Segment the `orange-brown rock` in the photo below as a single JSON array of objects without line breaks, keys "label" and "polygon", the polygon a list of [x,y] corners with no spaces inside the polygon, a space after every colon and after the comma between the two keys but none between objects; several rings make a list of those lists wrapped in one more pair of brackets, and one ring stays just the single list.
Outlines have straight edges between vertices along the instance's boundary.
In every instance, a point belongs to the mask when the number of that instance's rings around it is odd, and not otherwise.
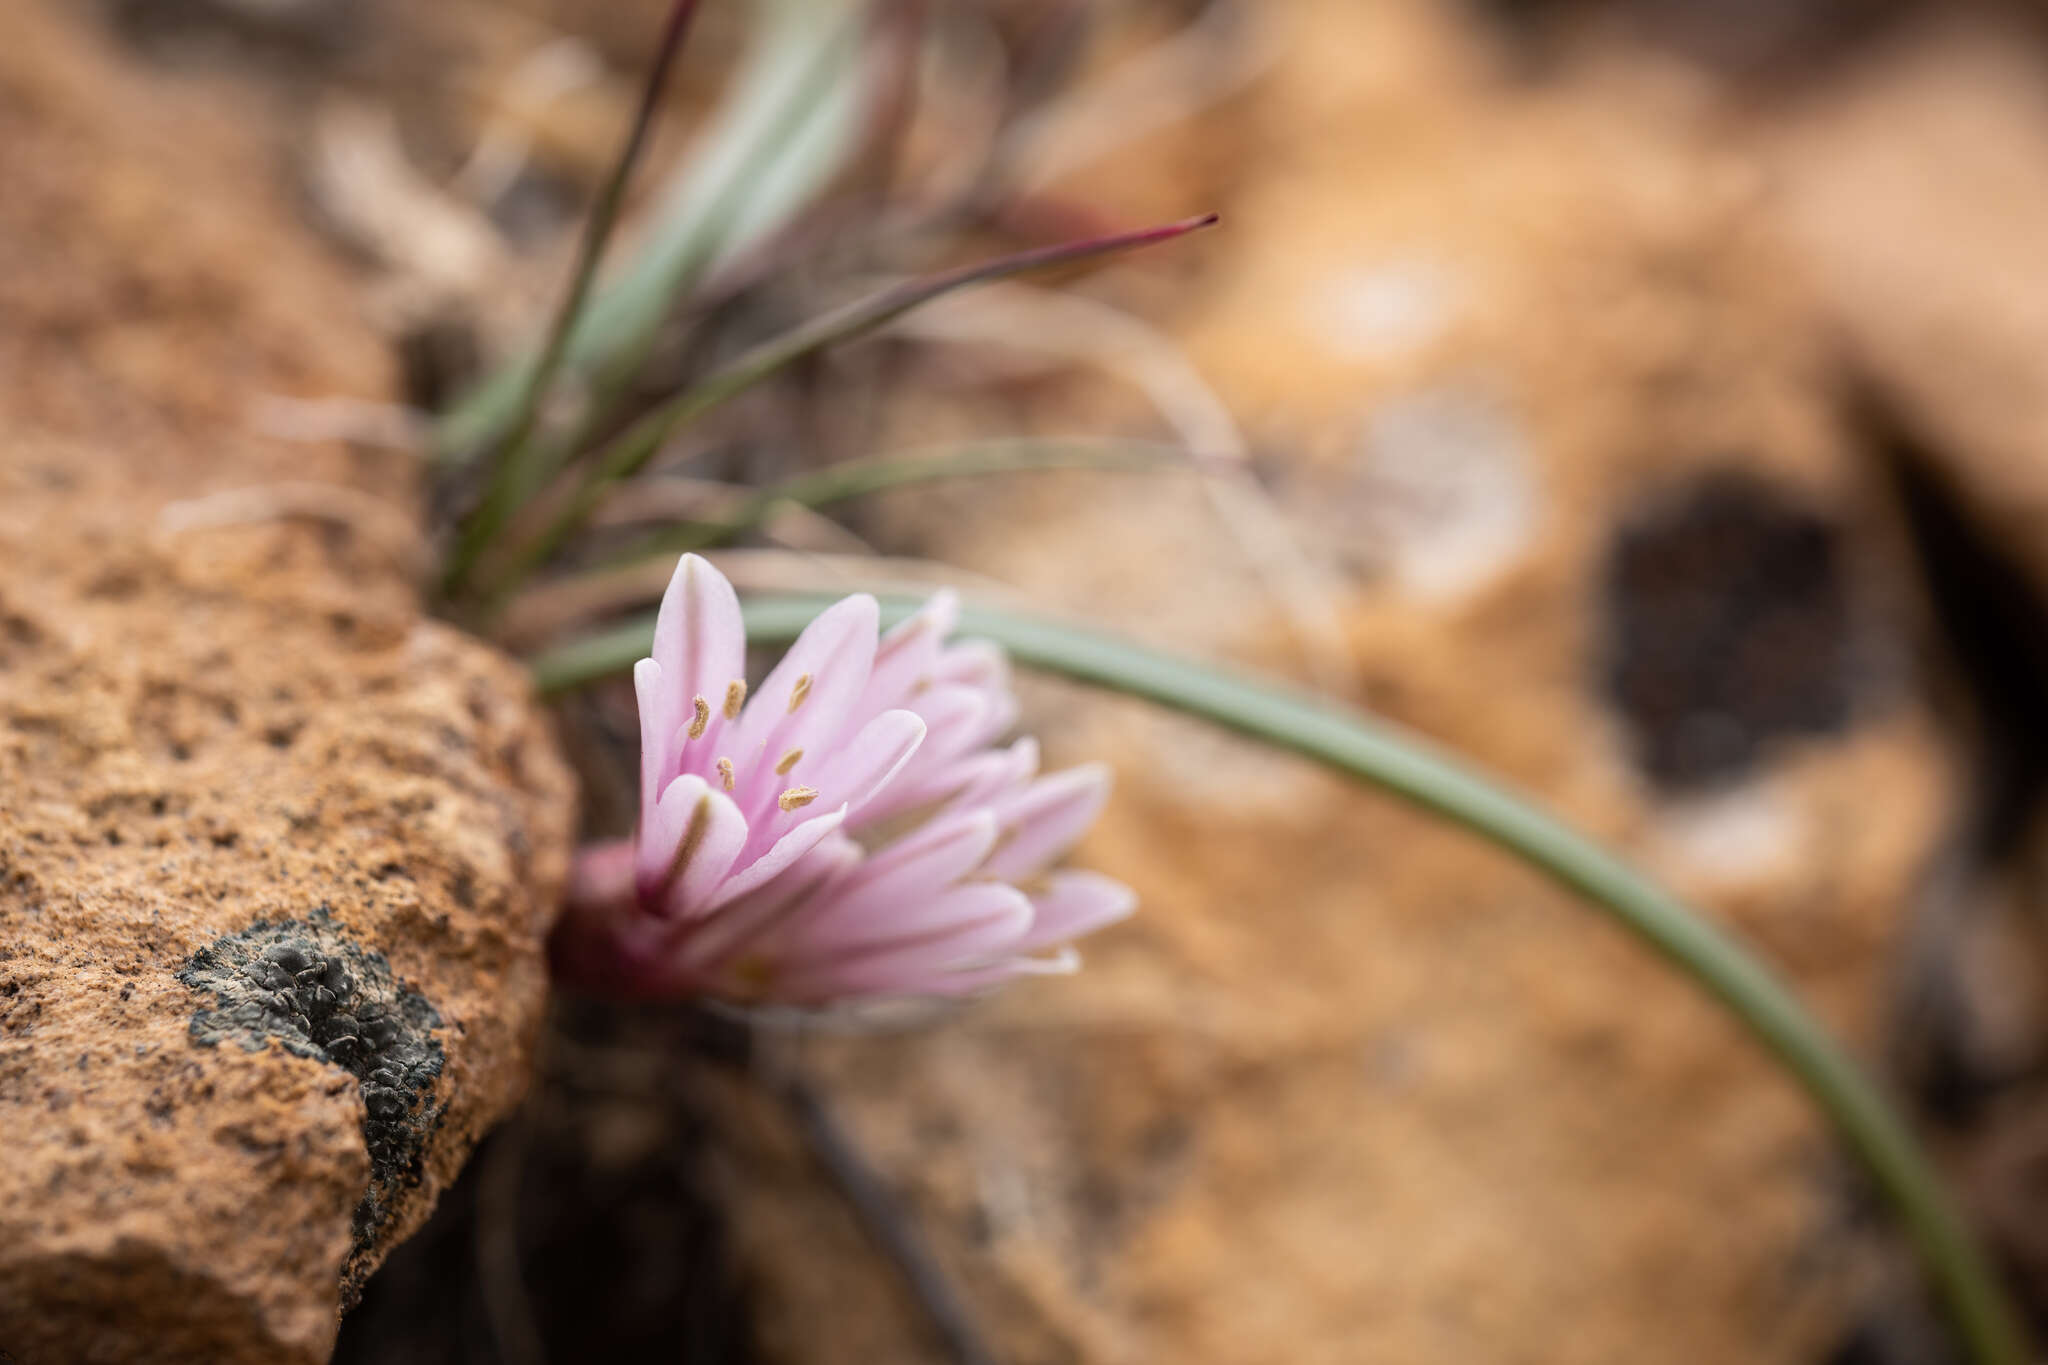
[{"label": "orange-brown rock", "polygon": [[1931,6],[1924,16],[1804,86],[1776,117],[1749,130],[1773,170],[1772,206],[1867,380],[1954,487],[1972,518],[2027,568],[2037,586],[2048,585],[2048,275],[2038,268],[2039,245],[2048,230],[2048,180],[2039,171],[2048,152],[2048,65],[2041,60],[2038,18],[1979,6]]},{"label": "orange-brown rock", "polygon": [[0,201],[0,945],[0,1350],[18,1361],[322,1361],[346,1293],[425,1216],[475,1140],[521,1094],[545,983],[537,939],[567,859],[572,787],[514,665],[423,616],[414,591],[413,472],[402,458],[278,440],[251,427],[261,396],[378,398],[388,384],[381,348],[354,312],[348,287],[281,194],[259,109],[125,65],[66,5],[13,5],[0,66],[0,127],[8,188]]}]

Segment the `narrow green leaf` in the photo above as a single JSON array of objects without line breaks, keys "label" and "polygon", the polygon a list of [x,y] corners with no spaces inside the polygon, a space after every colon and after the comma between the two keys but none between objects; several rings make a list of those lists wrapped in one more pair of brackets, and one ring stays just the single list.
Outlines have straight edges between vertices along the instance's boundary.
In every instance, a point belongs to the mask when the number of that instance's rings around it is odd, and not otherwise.
[{"label": "narrow green leaf", "polygon": [[[676,300],[704,274],[785,226],[837,176],[858,140],[860,102],[865,96],[865,73],[858,36],[858,7],[846,0],[830,0],[828,14],[821,0],[756,0],[748,7],[752,27],[746,57],[697,153],[680,172],[635,259],[582,308],[566,340],[565,368],[605,388],[633,372]],[[436,459],[450,463],[502,443],[537,357],[530,353],[497,369],[439,417],[432,443]]]},{"label": "narrow green leaf", "polygon": [[639,471],[677,429],[802,358],[874,330],[918,306],[959,289],[1036,270],[1078,262],[1166,241],[1214,224],[1219,216],[1213,213],[1150,229],[1035,249],[894,284],[769,339],[712,372],[626,429],[598,453],[584,478],[552,525],[519,553],[501,592],[515,585],[522,574],[546,559],[578,528],[613,485]]}]

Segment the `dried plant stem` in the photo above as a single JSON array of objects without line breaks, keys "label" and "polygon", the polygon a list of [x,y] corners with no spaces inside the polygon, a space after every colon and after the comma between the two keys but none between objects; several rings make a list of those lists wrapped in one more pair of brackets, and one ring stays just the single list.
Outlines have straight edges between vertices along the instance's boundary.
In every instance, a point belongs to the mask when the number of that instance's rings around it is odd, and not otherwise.
[{"label": "dried plant stem", "polygon": [[[1147,649],[1086,629],[1031,615],[970,606],[962,615],[960,633],[998,642],[1021,662],[1158,703],[1309,758],[1463,827],[1565,886],[1649,946],[1728,1010],[1806,1092],[1893,1207],[1976,1365],[2024,1365],[2029,1357],[2016,1313],[1916,1137],[1869,1077],[1749,947],[1593,841],[1425,740],[1346,708],[1281,686]],[[646,619],[533,660],[538,686],[550,692],[626,669],[649,648],[653,623]],[[745,604],[748,636],[755,641],[790,640],[830,599],[808,594],[752,599]],[[898,599],[884,603],[884,620],[902,619],[918,604]]]}]

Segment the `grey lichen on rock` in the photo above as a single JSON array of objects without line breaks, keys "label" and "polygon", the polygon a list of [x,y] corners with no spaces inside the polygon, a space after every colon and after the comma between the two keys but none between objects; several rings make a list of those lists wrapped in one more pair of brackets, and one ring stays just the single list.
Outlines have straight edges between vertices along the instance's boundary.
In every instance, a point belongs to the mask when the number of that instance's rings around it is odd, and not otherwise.
[{"label": "grey lichen on rock", "polygon": [[193,1043],[210,1047],[232,1041],[253,1052],[273,1041],[295,1056],[325,1061],[357,1078],[364,1105],[363,1131],[371,1168],[370,1181],[353,1219],[357,1250],[365,1248],[388,1220],[392,1195],[419,1183],[425,1142],[445,1110],[433,1097],[447,1054],[434,1032],[443,1022],[429,1000],[395,979],[385,955],[358,943],[338,927],[325,904],[304,919],[257,923],[196,950],[176,974],[181,982],[212,997],[215,1006],[195,1009],[189,1029]]}]

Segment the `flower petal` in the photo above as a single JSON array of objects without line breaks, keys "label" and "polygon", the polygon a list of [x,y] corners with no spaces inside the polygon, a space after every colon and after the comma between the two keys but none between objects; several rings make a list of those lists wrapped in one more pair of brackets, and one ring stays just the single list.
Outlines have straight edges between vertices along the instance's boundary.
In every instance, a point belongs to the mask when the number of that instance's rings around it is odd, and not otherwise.
[{"label": "flower petal", "polygon": [[909,710],[890,710],[876,717],[806,777],[827,800],[846,804],[850,819],[897,776],[917,753],[928,732],[925,720]]},{"label": "flower petal", "polygon": [[738,868],[714,896],[711,908],[721,907],[764,885],[810,851],[844,822],[846,812],[843,806],[830,812],[804,821],[780,836],[767,851]]},{"label": "flower petal", "polygon": [[949,590],[942,590],[929,599],[923,607],[882,636],[873,663],[873,669],[857,713],[869,716],[887,709],[908,706],[924,686],[932,681],[943,656],[945,637],[951,632],[958,615],[958,598]]},{"label": "flower petal", "polygon": [[875,651],[879,609],[873,597],[858,593],[833,605],[811,622],[749,700],[732,743],[732,756],[750,778],[740,802],[750,815],[775,799],[773,764],[792,748],[823,755],[838,747],[849,713],[865,688]]},{"label": "flower petal", "polygon": [[678,699],[676,716],[679,721],[687,714],[694,696],[706,696],[716,714],[729,683],[744,676],[745,631],[737,597],[729,581],[701,555],[684,554],[665,592],[657,617],[652,654]]},{"label": "flower petal", "polygon": [[1028,900],[1011,886],[987,883],[954,888],[922,908],[927,927],[923,933],[864,949],[828,955],[814,962],[791,964],[777,986],[792,999],[821,1001],[843,996],[878,992],[943,993],[945,973],[957,964],[978,962],[1011,948],[1029,926],[1031,912]]},{"label": "flower petal", "polygon": [[876,799],[855,813],[854,826],[872,823],[935,801],[959,789],[976,773],[970,766],[983,757],[977,751],[990,733],[991,703],[986,695],[972,688],[950,685],[932,689],[919,698],[915,710],[926,721],[927,733],[915,756]]},{"label": "flower petal", "polygon": [[939,658],[934,676],[935,682],[973,686],[987,691],[1008,693],[1012,688],[1008,656],[1000,647],[986,640],[969,640],[947,647]]},{"label": "flower petal", "polygon": [[1035,874],[1067,851],[1095,819],[1107,799],[1111,776],[1104,765],[1092,764],[1066,770],[1035,782],[1018,794],[1005,799],[995,807],[1006,837],[983,868],[986,876],[1015,880]]},{"label": "flower petal", "polygon": [[948,797],[948,806],[954,808],[987,803],[996,803],[1025,787],[1037,772],[1040,755],[1036,740],[1025,736],[1004,750],[985,752],[962,761],[957,767],[964,779],[960,787]]},{"label": "flower petal", "polygon": [[574,856],[569,884],[564,896],[566,903],[579,906],[609,907],[632,904],[635,893],[635,848],[633,840],[616,840],[587,845],[579,849]]},{"label": "flower petal", "polygon": [[685,774],[672,781],[652,808],[644,811],[636,852],[636,883],[640,904],[673,917],[686,917],[704,910],[711,892],[722,882],[747,840],[746,822],[734,804],[697,774]]},{"label": "flower petal", "polygon": [[981,863],[995,843],[999,827],[988,811],[975,811],[959,817],[937,821],[877,853],[846,875],[831,897],[806,916],[796,931],[802,935],[804,951],[841,950],[864,944],[888,943],[930,932],[944,924],[931,918],[944,895]]},{"label": "flower petal", "polygon": [[709,975],[742,954],[769,951],[762,945],[780,936],[784,926],[794,921],[863,859],[859,846],[842,836],[829,836],[769,880],[720,907],[678,947],[678,960],[690,971]]},{"label": "flower petal", "polygon": [[665,685],[664,671],[656,661],[648,657],[635,663],[633,675],[641,727],[641,808],[643,812],[654,805],[664,785],[676,775],[677,702],[672,688]]},{"label": "flower petal", "polygon": [[1052,874],[1045,889],[1030,895],[1035,916],[1031,927],[1017,945],[1017,952],[1031,952],[1073,940],[1129,916],[1136,909],[1136,894],[1128,887],[1106,876],[1083,870],[1068,870]]}]

